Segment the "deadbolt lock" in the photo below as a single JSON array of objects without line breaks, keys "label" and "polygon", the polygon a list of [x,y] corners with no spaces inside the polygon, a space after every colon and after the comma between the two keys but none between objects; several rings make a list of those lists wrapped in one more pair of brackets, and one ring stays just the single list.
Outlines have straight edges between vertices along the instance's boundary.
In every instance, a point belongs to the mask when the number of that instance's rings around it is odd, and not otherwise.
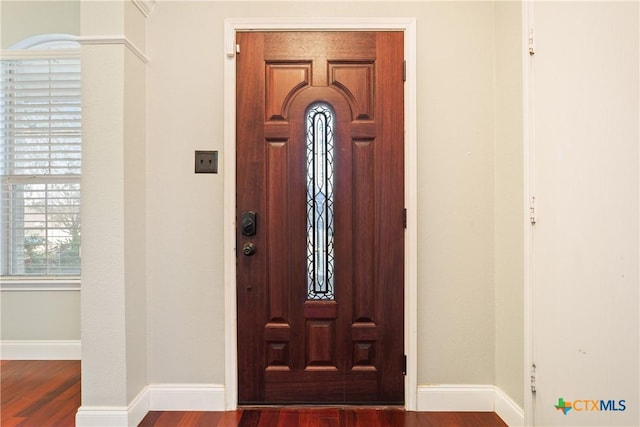
[{"label": "deadbolt lock", "polygon": [[252,236],[256,234],[257,223],[256,212],[252,211],[246,211],[242,213],[241,220],[241,231],[244,236]]}]

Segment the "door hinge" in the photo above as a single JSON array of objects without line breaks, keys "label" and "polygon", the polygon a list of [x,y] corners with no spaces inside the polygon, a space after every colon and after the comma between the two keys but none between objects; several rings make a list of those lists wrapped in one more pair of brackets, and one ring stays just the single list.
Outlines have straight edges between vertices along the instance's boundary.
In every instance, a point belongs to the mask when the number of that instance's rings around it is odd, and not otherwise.
[{"label": "door hinge", "polygon": [[537,221],[536,209],[535,202],[535,196],[534,196],[530,198],[529,213],[529,217],[530,223],[531,225],[535,225]]},{"label": "door hinge", "polygon": [[406,376],[407,374],[407,356],[405,355],[403,355],[402,368],[402,375]]},{"label": "door hinge", "polygon": [[407,210],[405,207],[403,210],[403,228],[406,229],[407,229]]},{"label": "door hinge", "polygon": [[405,59],[403,62],[403,82],[406,82],[407,74],[407,64]]},{"label": "door hinge", "polygon": [[240,54],[240,44],[236,44],[235,47],[235,52],[236,54]]},{"label": "door hinge", "polygon": [[531,367],[530,385],[531,393],[536,393],[536,366],[534,362]]},{"label": "door hinge", "polygon": [[530,55],[533,56],[535,53],[535,43],[534,30],[532,29],[531,28],[529,32],[528,43],[528,50]]}]

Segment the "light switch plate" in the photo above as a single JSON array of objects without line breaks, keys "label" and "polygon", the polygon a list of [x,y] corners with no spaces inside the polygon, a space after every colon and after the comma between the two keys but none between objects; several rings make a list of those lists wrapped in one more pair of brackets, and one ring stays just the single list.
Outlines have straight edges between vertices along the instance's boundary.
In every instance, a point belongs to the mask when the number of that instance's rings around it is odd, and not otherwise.
[{"label": "light switch plate", "polygon": [[218,151],[195,151],[195,173],[218,173]]}]

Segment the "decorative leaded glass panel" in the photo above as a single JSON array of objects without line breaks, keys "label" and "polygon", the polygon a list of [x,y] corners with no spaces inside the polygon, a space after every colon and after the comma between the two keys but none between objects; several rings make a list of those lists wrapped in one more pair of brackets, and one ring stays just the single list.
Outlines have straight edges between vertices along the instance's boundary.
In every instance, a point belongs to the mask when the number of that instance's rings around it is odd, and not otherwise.
[{"label": "decorative leaded glass panel", "polygon": [[307,111],[306,120],[307,206],[307,297],[311,300],[331,300],[335,299],[334,290],[334,190],[334,141],[333,137],[334,125],[334,113],[326,103],[318,103],[312,105]]}]

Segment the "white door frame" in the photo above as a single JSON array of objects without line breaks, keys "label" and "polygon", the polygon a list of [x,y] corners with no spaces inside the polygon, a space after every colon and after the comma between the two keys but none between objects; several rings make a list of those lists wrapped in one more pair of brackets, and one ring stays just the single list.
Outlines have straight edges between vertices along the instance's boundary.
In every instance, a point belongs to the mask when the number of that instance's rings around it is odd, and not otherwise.
[{"label": "white door frame", "polygon": [[[522,4],[522,59],[523,81],[523,187],[523,212],[529,212],[533,205],[535,193],[535,151],[533,82],[533,63],[529,50],[529,44],[530,32],[533,28],[533,0]],[[523,253],[524,281],[523,285],[524,313],[524,364],[523,368],[524,402],[524,426],[534,426],[533,414],[532,369],[534,362],[534,302],[533,293],[535,282],[535,260],[534,256],[535,242],[534,228],[532,227],[531,220],[527,215],[523,215],[524,244]]]},{"label": "white door frame", "polygon": [[235,33],[239,31],[290,31],[294,30],[315,31],[403,31],[406,66],[406,81],[404,89],[405,131],[404,157],[405,161],[405,206],[407,210],[407,226],[405,232],[405,319],[404,323],[405,351],[407,358],[407,375],[405,381],[405,409],[416,410],[417,385],[417,157],[416,58],[416,18],[327,18],[323,19],[311,18],[276,19],[272,18],[229,18],[225,21],[224,116],[224,151],[223,155],[224,185],[224,210],[225,344],[225,409],[230,410],[237,408],[237,325],[235,227],[236,161],[236,67],[235,56],[236,52]]}]

